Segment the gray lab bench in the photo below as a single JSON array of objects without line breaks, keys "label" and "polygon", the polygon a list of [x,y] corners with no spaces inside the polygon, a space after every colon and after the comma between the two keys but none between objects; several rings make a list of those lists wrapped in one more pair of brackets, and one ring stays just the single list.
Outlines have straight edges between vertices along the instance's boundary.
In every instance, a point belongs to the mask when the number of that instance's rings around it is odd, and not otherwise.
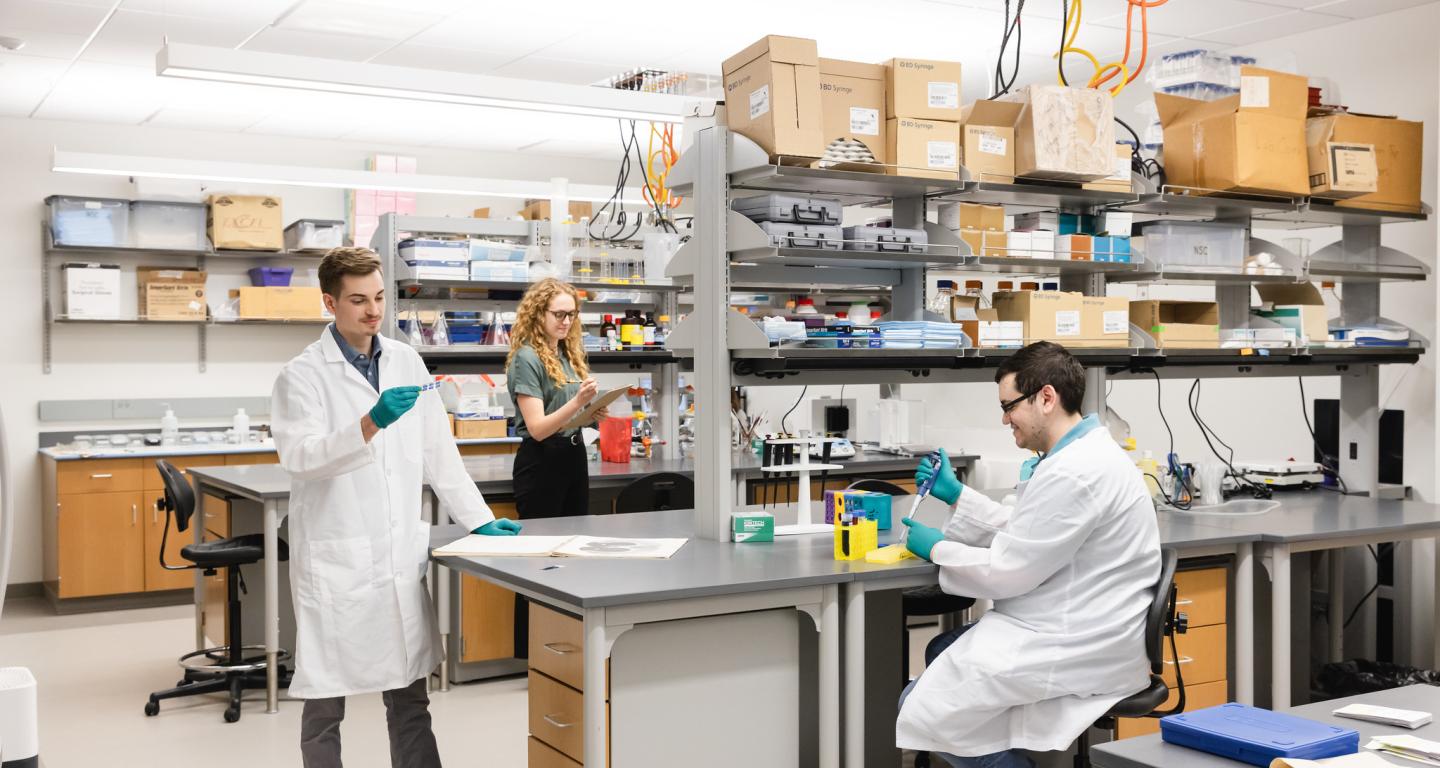
[{"label": "gray lab bench", "polygon": [[[1440,723],[1432,722],[1415,730],[1337,717],[1331,714],[1333,710],[1356,703],[1436,713],[1440,711],[1440,687],[1425,685],[1414,685],[1332,700],[1283,710],[1288,713],[1326,724],[1359,731],[1361,750],[1372,737],[1402,733],[1433,741],[1440,740]],[[1240,768],[1247,764],[1183,747],[1164,743],[1159,733],[1098,745],[1091,748],[1091,758],[1095,768]],[[1413,766],[1417,763],[1374,752],[1388,763],[1400,766]]]}]

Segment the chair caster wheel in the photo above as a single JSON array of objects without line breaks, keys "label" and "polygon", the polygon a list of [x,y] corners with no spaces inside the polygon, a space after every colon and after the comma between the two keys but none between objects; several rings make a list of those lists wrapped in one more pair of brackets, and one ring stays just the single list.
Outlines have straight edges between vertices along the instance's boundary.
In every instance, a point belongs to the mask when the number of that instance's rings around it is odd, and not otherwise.
[{"label": "chair caster wheel", "polygon": [[145,715],[148,717],[152,717],[158,715],[160,707],[158,701],[151,700],[146,702],[144,709]]},{"label": "chair caster wheel", "polygon": [[237,722],[240,718],[240,710],[236,707],[229,707],[224,712],[224,720],[228,723],[232,723]]}]

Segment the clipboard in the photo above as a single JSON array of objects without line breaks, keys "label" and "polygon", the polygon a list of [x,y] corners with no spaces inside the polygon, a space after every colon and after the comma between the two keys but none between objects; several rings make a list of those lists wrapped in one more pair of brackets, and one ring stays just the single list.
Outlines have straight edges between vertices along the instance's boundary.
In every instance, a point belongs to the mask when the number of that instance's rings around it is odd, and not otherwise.
[{"label": "clipboard", "polygon": [[629,390],[629,386],[622,386],[599,395],[578,414],[563,426],[561,430],[570,430],[590,425],[595,419],[597,415],[607,409],[609,405]]}]

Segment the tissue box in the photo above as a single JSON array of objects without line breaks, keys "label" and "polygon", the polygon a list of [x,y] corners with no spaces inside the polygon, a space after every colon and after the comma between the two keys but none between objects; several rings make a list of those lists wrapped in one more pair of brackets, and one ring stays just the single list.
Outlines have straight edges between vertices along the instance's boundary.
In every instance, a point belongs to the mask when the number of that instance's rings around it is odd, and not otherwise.
[{"label": "tissue box", "polygon": [[773,542],[775,524],[773,515],[762,512],[732,513],[732,540],[737,543]]}]

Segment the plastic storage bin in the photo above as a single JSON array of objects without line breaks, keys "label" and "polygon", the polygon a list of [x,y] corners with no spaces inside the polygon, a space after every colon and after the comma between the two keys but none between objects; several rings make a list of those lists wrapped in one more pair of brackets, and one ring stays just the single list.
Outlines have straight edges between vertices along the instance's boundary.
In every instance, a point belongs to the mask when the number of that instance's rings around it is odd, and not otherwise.
[{"label": "plastic storage bin", "polygon": [[830,226],[775,222],[759,222],[760,228],[768,234],[774,247],[785,248],[806,248],[830,250],[842,250],[842,228],[838,226]]},{"label": "plastic storage bin", "polygon": [[129,200],[53,195],[45,199],[54,242],[58,245],[85,246],[125,246],[129,244]]},{"label": "plastic storage bin", "polygon": [[928,237],[924,230],[903,228],[859,226],[850,226],[843,229],[844,250],[916,253],[923,253],[927,251]]},{"label": "plastic storage bin", "polygon": [[207,205],[200,203],[137,200],[130,203],[130,226],[133,245],[146,248],[204,251],[210,249],[206,231]]},{"label": "plastic storage bin", "polygon": [[343,238],[345,222],[341,220],[299,219],[284,228],[284,245],[286,250],[298,251],[327,250],[343,246]]},{"label": "plastic storage bin", "polygon": [[1359,735],[1356,730],[1329,725],[1295,716],[1235,703],[1227,704],[1161,718],[1162,741],[1259,766],[1269,766],[1274,758],[1292,758],[1315,760],[1355,753],[1359,747]]},{"label": "plastic storage bin", "polygon": [[1143,226],[1142,237],[1134,244],[1143,246],[1144,258],[1161,265],[1210,267],[1239,270],[1243,267],[1247,251],[1247,235],[1245,226],[1207,222],[1191,222],[1157,221]]},{"label": "plastic storage bin", "polygon": [[257,267],[247,270],[253,286],[264,287],[289,287],[292,278],[293,268],[287,267]]},{"label": "plastic storage bin", "polygon": [[756,222],[785,222],[822,225],[837,225],[841,224],[842,206],[838,199],[818,198],[792,194],[772,193],[764,195],[738,199],[732,202],[732,209]]}]

